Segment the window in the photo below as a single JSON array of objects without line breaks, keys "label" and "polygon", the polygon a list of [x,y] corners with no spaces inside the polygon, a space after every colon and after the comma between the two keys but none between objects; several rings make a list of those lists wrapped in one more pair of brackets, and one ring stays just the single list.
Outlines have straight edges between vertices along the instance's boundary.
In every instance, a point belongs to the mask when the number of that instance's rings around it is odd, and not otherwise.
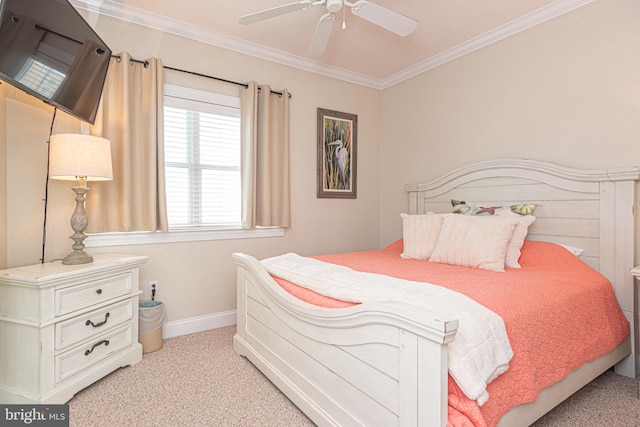
[{"label": "window", "polygon": [[240,98],[165,84],[164,130],[166,187],[167,191],[167,209],[170,229],[186,229],[196,227],[221,228],[239,228],[241,223],[240,139]]},{"label": "window", "polygon": [[160,243],[272,237],[282,237],[285,229],[278,227],[241,229],[240,144],[240,98],[227,96],[165,84],[165,168],[167,188],[167,204],[170,232],[133,232],[92,234],[85,242],[86,247],[100,247]]}]

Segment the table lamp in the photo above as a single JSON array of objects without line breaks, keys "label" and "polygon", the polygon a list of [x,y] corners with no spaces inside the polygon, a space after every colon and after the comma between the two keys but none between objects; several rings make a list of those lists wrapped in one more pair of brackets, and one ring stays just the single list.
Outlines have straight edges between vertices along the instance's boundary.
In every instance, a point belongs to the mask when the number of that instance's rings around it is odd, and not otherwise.
[{"label": "table lamp", "polygon": [[71,226],[74,232],[70,237],[73,241],[72,252],[62,260],[62,264],[72,265],[89,263],[93,262],[93,258],[84,251],[85,246],[83,242],[87,237],[84,231],[89,223],[85,206],[85,194],[90,189],[86,186],[88,181],[106,181],[112,179],[112,167],[110,141],[100,137],[82,134],[57,134],[50,137],[50,144],[49,177],[52,179],[78,181],[78,186],[72,188],[76,195],[75,199],[76,205],[70,221]]}]

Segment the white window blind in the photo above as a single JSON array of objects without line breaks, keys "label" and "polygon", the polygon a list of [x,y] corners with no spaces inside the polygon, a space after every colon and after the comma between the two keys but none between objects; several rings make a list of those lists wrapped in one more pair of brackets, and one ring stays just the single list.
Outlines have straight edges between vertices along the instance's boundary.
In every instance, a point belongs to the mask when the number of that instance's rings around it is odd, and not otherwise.
[{"label": "white window blind", "polygon": [[165,84],[164,130],[167,209],[170,229],[200,227],[217,228],[240,227],[241,219],[240,154],[240,98]]}]

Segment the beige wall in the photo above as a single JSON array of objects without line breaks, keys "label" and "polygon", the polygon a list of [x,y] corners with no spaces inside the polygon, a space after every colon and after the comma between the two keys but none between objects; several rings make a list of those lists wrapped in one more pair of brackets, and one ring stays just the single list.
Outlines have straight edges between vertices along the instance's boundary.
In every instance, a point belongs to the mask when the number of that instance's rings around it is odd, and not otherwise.
[{"label": "beige wall", "polygon": [[[172,321],[235,310],[235,270],[231,258],[232,252],[246,252],[259,258],[291,251],[308,254],[376,248],[378,243],[379,170],[379,91],[339,81],[129,24],[120,23],[110,19],[91,17],[90,21],[114,52],[127,51],[137,58],[159,57],[168,65],[241,82],[251,80],[269,84],[275,89],[288,88],[292,93],[290,120],[291,144],[290,150],[292,205],[292,226],[282,238],[267,238],[117,247],[91,248],[90,253],[115,252],[147,254],[151,260],[140,270],[144,287],[149,280],[159,280],[160,299],[165,303],[167,320]],[[7,259],[8,266],[37,263],[41,253],[44,184],[46,175],[46,145],[53,109],[21,93],[5,100],[7,121],[6,126],[9,174],[7,205],[9,224]],[[358,198],[354,200],[316,199],[316,111],[319,107],[357,114],[359,120],[358,163]],[[73,197],[69,182],[51,181],[50,188],[46,260],[64,257],[71,249],[69,218],[74,206]],[[172,73],[168,79],[198,86],[217,85],[214,81]],[[53,132],[73,131],[73,119],[59,112]],[[225,87],[227,91],[239,91],[235,85]]]},{"label": "beige wall", "polygon": [[403,189],[406,183],[426,182],[453,168],[477,161],[500,158],[527,158],[554,162],[575,168],[610,168],[640,165],[640,3],[636,0],[597,0],[576,10],[441,66],[384,91],[381,96],[381,159],[380,172],[381,194],[381,246],[401,237],[401,226],[398,216],[409,204]]}]

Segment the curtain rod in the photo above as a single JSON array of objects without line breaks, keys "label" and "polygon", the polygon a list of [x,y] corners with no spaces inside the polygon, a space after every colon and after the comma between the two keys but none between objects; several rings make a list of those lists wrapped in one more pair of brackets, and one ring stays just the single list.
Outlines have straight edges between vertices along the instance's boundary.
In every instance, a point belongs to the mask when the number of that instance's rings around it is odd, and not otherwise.
[{"label": "curtain rod", "polygon": [[[215,80],[244,87],[245,89],[249,87],[247,84],[212,76],[207,75],[196,72],[185,70],[163,65],[163,68],[174,71],[185,73]],[[131,58],[130,61],[133,62],[144,64],[145,68],[149,65],[148,61]],[[270,90],[271,94],[276,94],[280,96],[284,96],[282,92]],[[111,55],[119,61],[122,58],[118,55]],[[288,94],[289,98],[291,98],[291,93]]]}]

